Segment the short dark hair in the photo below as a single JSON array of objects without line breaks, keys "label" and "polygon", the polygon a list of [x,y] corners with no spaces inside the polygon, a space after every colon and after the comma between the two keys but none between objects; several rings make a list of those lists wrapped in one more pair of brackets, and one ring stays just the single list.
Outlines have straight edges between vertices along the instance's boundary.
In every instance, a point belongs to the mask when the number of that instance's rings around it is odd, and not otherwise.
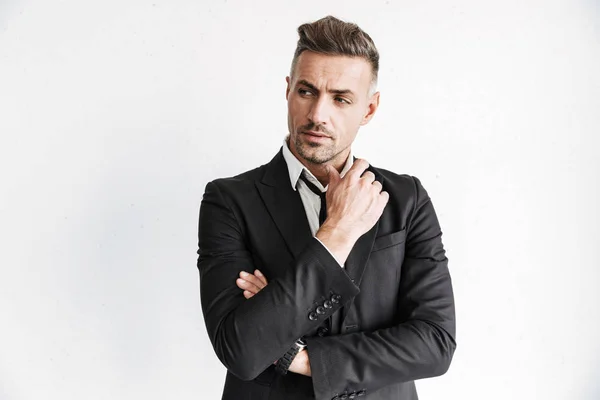
[{"label": "short dark hair", "polygon": [[301,53],[307,50],[317,53],[329,55],[343,55],[351,57],[359,57],[365,59],[372,66],[372,87],[376,87],[379,67],[379,53],[371,37],[365,32],[355,23],[346,22],[332,16],[327,16],[316,21],[300,25],[297,30],[299,35],[299,38],[292,62],[290,74],[291,76],[294,72],[297,60]]}]

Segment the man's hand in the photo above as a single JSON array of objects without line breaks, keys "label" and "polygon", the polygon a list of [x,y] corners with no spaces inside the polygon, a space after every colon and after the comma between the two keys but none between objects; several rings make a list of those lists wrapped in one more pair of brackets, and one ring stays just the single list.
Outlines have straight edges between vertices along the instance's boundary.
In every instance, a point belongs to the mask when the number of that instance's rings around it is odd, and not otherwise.
[{"label": "man's hand", "polygon": [[252,297],[265,287],[267,286],[267,280],[265,276],[257,269],[255,269],[254,274],[250,274],[244,271],[240,271],[240,277],[236,281],[237,286],[241,289],[244,290],[243,295],[248,299]]},{"label": "man's hand", "polygon": [[370,164],[363,159],[357,159],[342,179],[335,168],[328,165],[327,169],[329,180],[326,197],[327,205],[327,218],[317,233],[317,237],[336,257],[343,264],[357,239],[372,228],[380,217],[389,199],[389,194],[382,190],[382,185],[375,178],[374,174],[366,170]]},{"label": "man's hand", "polygon": [[[267,286],[267,279],[257,268],[252,275],[243,271],[240,272],[240,277],[236,281],[237,286],[244,291],[243,294],[248,299],[252,297],[265,287]],[[307,376],[311,376],[311,370],[307,351],[304,349],[298,353],[292,362],[288,371]]]},{"label": "man's hand", "polygon": [[299,374],[311,377],[311,371],[308,353],[306,349],[302,349],[295,357],[292,362],[288,371]]}]

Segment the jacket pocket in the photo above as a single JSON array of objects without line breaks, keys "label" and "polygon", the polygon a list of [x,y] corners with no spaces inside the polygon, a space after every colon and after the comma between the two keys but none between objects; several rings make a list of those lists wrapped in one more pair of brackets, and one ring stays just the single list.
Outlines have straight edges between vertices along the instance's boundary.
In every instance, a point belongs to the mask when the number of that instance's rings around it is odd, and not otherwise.
[{"label": "jacket pocket", "polygon": [[376,238],[373,245],[372,252],[384,249],[404,242],[406,238],[406,229],[404,229],[399,231],[384,235]]}]

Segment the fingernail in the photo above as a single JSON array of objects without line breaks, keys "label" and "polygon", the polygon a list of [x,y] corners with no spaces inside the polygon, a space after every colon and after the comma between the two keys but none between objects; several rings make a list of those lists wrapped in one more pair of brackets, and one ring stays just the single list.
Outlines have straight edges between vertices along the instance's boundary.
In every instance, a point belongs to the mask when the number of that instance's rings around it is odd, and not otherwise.
[{"label": "fingernail", "polygon": [[255,275],[256,274],[260,276],[264,276],[263,275],[257,268],[255,271]]},{"label": "fingernail", "polygon": [[249,275],[247,272],[243,271],[241,271],[240,275],[243,277],[245,277]]}]

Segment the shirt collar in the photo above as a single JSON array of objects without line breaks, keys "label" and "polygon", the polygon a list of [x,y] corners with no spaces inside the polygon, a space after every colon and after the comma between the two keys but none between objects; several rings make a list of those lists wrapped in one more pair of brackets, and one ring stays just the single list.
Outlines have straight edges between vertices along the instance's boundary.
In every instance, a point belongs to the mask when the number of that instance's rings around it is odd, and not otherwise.
[{"label": "shirt collar", "polygon": [[[327,187],[323,187],[317,179],[296,157],[290,150],[286,140],[284,139],[283,147],[282,151],[284,159],[287,165],[292,188],[296,190],[297,183],[303,171],[306,171],[307,178],[317,185],[317,187],[323,191],[327,189]],[[353,165],[353,155],[351,149],[343,169],[340,174],[342,178]]]}]

